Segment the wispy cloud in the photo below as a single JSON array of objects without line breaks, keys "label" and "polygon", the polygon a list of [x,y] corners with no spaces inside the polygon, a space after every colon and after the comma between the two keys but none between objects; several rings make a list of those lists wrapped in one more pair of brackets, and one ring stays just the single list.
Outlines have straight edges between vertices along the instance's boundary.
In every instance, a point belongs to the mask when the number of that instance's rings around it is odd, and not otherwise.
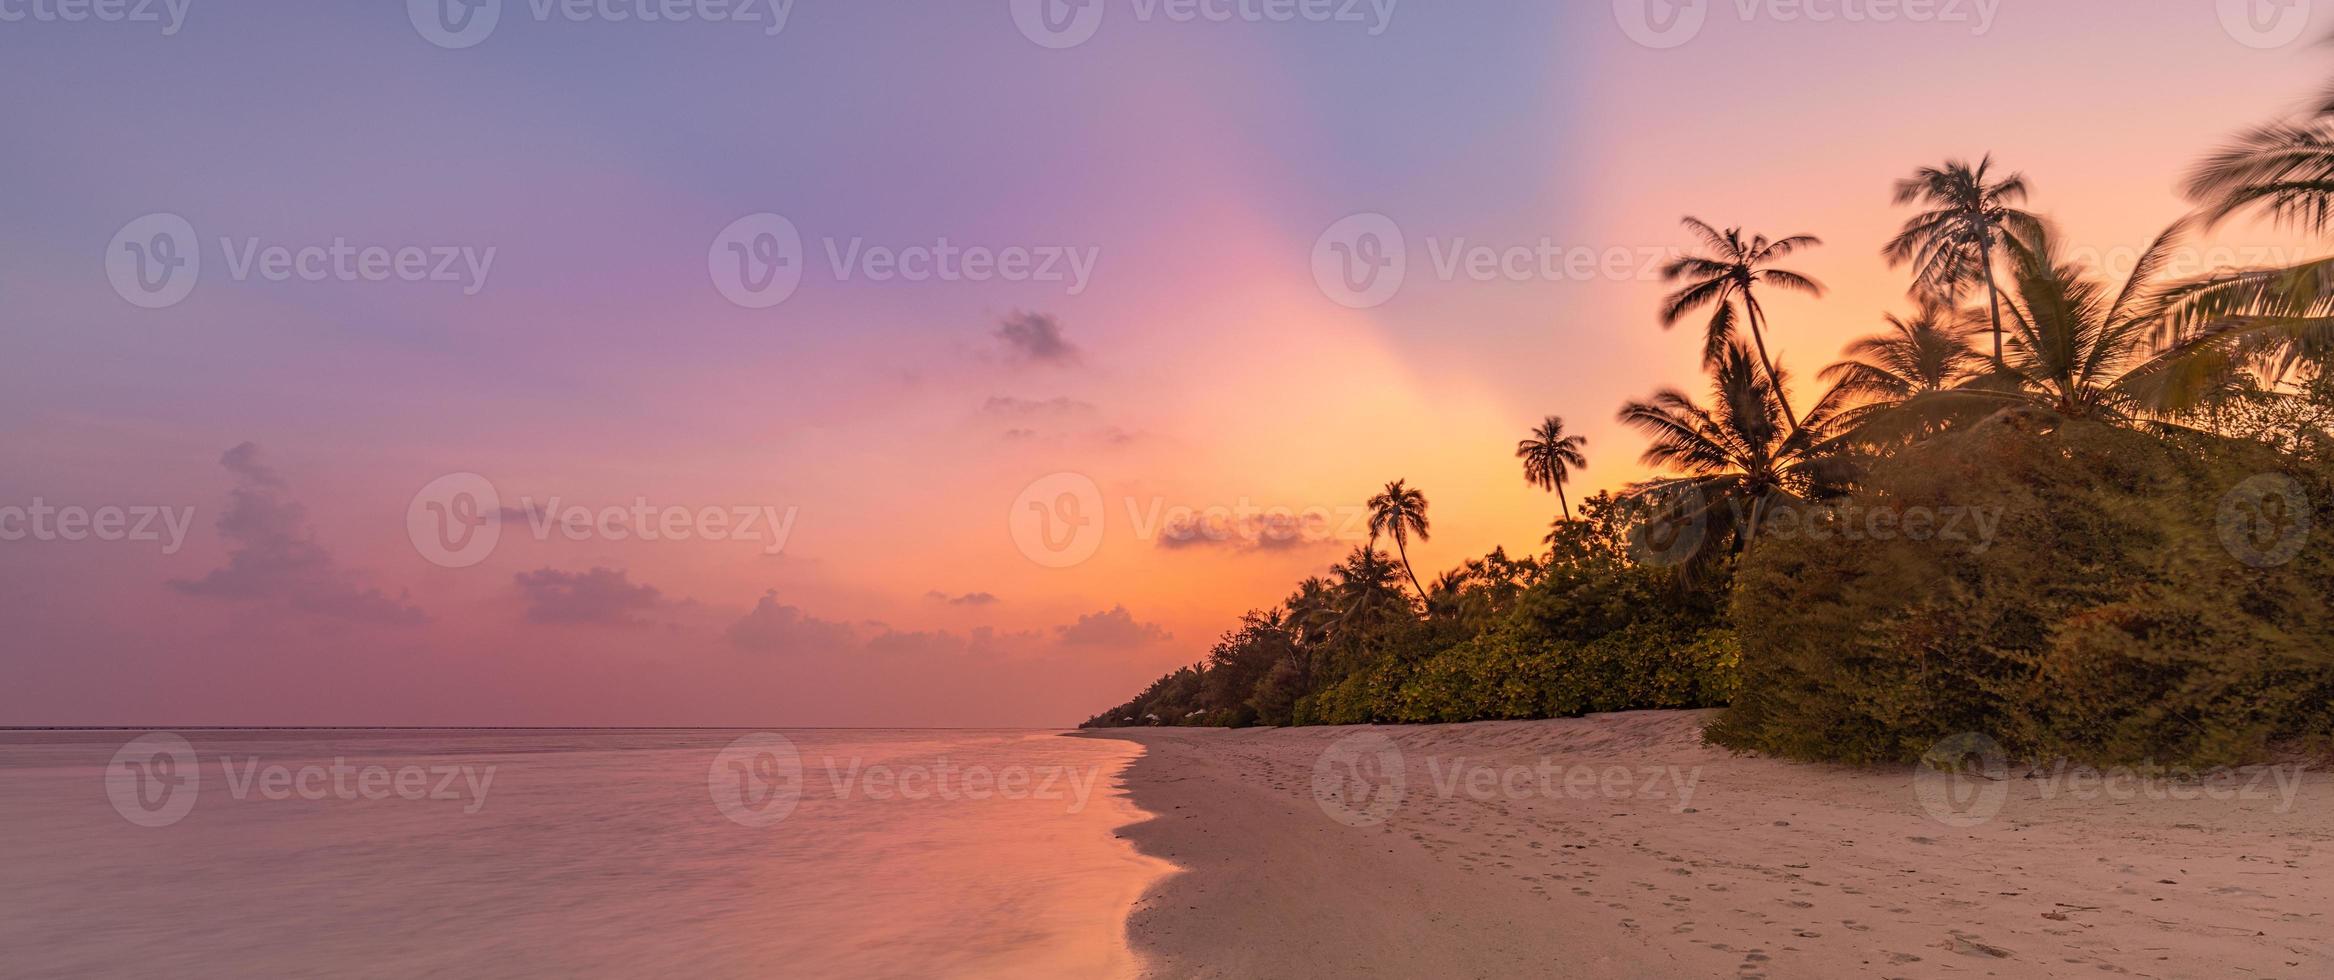
[{"label": "wispy cloud", "polygon": [[627,571],[597,567],[582,573],[564,572],[549,568],[515,574],[514,582],[526,605],[525,618],[530,622],[545,624],[578,624],[636,626],[648,623],[641,615],[658,609],[664,601],[657,587],[629,581]]},{"label": "wispy cloud", "polygon": [[214,599],[277,604],[302,612],[346,621],[408,626],[426,621],[428,616],[400,596],[394,599],[378,589],[360,586],[307,527],[306,510],[286,493],[288,485],[276,471],[264,463],[258,445],[246,441],[226,451],[219,461],[239,483],[231,492],[229,506],[215,526],[231,544],[227,564],[193,580],[173,579],[169,587],[185,595]]}]

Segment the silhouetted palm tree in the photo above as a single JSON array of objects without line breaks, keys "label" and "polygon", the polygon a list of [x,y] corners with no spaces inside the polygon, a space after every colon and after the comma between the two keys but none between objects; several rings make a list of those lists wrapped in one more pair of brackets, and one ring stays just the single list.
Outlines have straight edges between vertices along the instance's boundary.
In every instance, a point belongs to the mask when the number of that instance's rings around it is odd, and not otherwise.
[{"label": "silhouetted palm tree", "polygon": [[2032,235],[2040,229],[2040,219],[2014,206],[2026,200],[2029,189],[2022,175],[2014,173],[1989,183],[1990,154],[1973,167],[1964,161],[1948,161],[1944,168],[1924,167],[1895,186],[1895,203],[1900,206],[1918,204],[1927,209],[1907,220],[1898,236],[1885,246],[1882,253],[1892,267],[1913,262],[1916,292],[1953,304],[1974,281],[1982,281],[1987,291],[1993,335],[1993,362],[2001,363],[2003,331],[1999,293],[1994,276],[1996,250],[2007,242]]},{"label": "silhouetted palm tree", "polygon": [[2140,259],[2124,285],[2113,290],[2091,270],[2061,260],[2047,229],[2027,241],[2012,241],[2008,254],[2013,290],[2002,300],[2010,334],[2001,371],[2015,386],[1973,385],[1913,395],[1903,405],[1990,409],[2017,406],[2041,408],[2065,417],[2128,425],[2170,426],[2162,415],[2190,406],[2230,379],[2225,352],[2204,343],[2158,348],[2155,343],[2164,319],[2156,280],[2183,233],[2179,224],[2161,234]]},{"label": "silhouetted palm tree", "polygon": [[1563,488],[1572,470],[1584,468],[1586,464],[1582,450],[1586,441],[1581,435],[1565,435],[1562,418],[1548,415],[1532,435],[1518,444],[1516,455],[1524,461],[1524,475],[1529,484],[1558,493],[1566,521],[1571,519],[1568,501]]},{"label": "silhouetted palm tree", "polygon": [[1332,587],[1342,608],[1327,631],[1333,637],[1343,631],[1351,631],[1366,636],[1381,624],[1396,618],[1414,617],[1415,613],[1406,594],[1399,590],[1393,563],[1372,547],[1356,546],[1343,562],[1330,570],[1335,581]]},{"label": "silhouetted palm tree", "polygon": [[[2334,358],[2334,256],[2282,268],[2241,270],[2202,277],[2168,289],[2162,340],[2200,354],[2217,371],[2250,364],[2274,381],[2303,361],[2324,365]],[[2241,213],[2256,212],[2280,225],[2322,236],[2334,231],[2334,93],[2308,118],[2254,128],[2199,165],[2188,181],[2185,192],[2199,205],[2198,220],[2206,229]]]},{"label": "silhouetted palm tree", "polygon": [[1427,514],[1428,502],[1419,490],[1407,487],[1402,479],[1388,484],[1383,492],[1369,500],[1370,517],[1369,524],[1373,544],[1380,535],[1391,536],[1395,542],[1404,568],[1423,600],[1427,593],[1415,574],[1407,557],[1406,542],[1413,533],[1423,542],[1429,540],[1429,528]]},{"label": "silhouetted palm tree", "polygon": [[1845,398],[1862,400],[1857,406],[1841,410],[1837,419],[1842,427],[1852,427],[1898,407],[1917,395],[1956,387],[1976,373],[1987,360],[1970,347],[1968,325],[1962,314],[1946,306],[1926,302],[1910,320],[1887,314],[1888,331],[1852,341],[1844,351],[1844,359],[1829,366],[1819,375]]},{"label": "silhouetted palm tree", "polygon": [[1800,249],[1821,245],[1820,239],[1802,234],[1771,242],[1763,236],[1744,237],[1739,227],[1719,231],[1697,218],[1686,217],[1683,225],[1703,239],[1711,255],[1684,255],[1663,266],[1663,281],[1686,283],[1665,299],[1660,315],[1664,328],[1672,327],[1687,314],[1706,305],[1714,308],[1705,339],[1704,366],[1715,366],[1735,340],[1736,302],[1740,301],[1760,362],[1781,398],[1784,418],[1796,429],[1800,421],[1791,408],[1763,336],[1765,317],[1753,288],[1760,284],[1821,296],[1824,287],[1807,276],[1770,266]]},{"label": "silhouetted palm tree", "polygon": [[1642,457],[1644,463],[1685,475],[1642,482],[1631,488],[1632,498],[1665,498],[1687,489],[1701,502],[1691,511],[1676,516],[1706,520],[1723,510],[1741,516],[1746,525],[1738,528],[1738,540],[1747,547],[1766,511],[1775,503],[1812,499],[1834,489],[1827,469],[1834,453],[1824,434],[1834,423],[1841,395],[1836,389],[1823,395],[1797,428],[1786,427],[1777,385],[1758,370],[1751,353],[1738,342],[1725,349],[1713,374],[1712,403],[1707,409],[1676,389],[1660,391],[1649,401],[1627,403],[1619,420],[1650,435],[1653,441]]}]

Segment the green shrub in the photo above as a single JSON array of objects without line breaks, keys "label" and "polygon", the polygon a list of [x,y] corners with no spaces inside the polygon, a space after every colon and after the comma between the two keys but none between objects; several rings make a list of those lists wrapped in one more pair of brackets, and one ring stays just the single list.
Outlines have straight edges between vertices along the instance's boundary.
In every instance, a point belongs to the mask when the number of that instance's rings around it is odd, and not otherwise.
[{"label": "green shrub", "polygon": [[[2247,499],[2230,495],[2253,479],[2294,482],[2316,501],[2330,500],[2326,474],[2257,444],[2162,437],[2018,410],[1931,440],[1879,465],[1846,504],[1770,515],[1736,575],[1731,615],[1741,642],[1744,690],[1708,732],[1720,744],[1801,758],[1859,762],[1916,759],[1939,739],[1964,731],[1986,734],[2020,756],[2103,764],[2208,765],[2261,759],[2283,740],[2325,740],[2334,730],[2334,625],[2328,605],[2334,570],[2320,530],[2285,561],[2274,561],[2275,526],[2223,525],[2224,515],[2246,516]],[[1937,515],[1925,541],[1901,530],[1875,540],[1870,514]],[[1940,533],[1952,514],[1964,515],[1959,537]]]}]

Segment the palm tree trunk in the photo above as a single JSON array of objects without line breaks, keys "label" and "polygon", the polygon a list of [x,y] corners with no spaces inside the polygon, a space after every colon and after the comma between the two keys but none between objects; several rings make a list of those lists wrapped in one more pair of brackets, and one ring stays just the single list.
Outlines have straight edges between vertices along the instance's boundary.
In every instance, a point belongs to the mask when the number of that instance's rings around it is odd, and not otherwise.
[{"label": "palm tree trunk", "polygon": [[1981,248],[1981,260],[1984,264],[1984,273],[1989,296],[1993,342],[1993,358],[1997,371],[2006,367],[2003,357],[2003,335],[2001,315],[2000,300],[1991,263],[1990,245]]},{"label": "palm tree trunk", "polygon": [[1564,492],[1562,484],[1560,482],[1556,487],[1563,509],[1566,521],[1570,522],[1572,519],[1569,509],[1568,501]]},{"label": "palm tree trunk", "polygon": [[1769,356],[1763,338],[1763,316],[1759,307],[1746,291],[1745,302],[1749,315],[1751,330],[1760,359],[1775,390],[1776,397],[1783,410],[1793,433],[1800,429],[1800,422],[1789,401],[1783,385]]},{"label": "palm tree trunk", "polygon": [[1426,592],[1418,579],[1407,558],[1406,551],[1406,543],[1402,537],[1396,536],[1397,547],[1407,574],[1411,579],[1415,588],[1419,593],[1423,603],[1427,598]]}]

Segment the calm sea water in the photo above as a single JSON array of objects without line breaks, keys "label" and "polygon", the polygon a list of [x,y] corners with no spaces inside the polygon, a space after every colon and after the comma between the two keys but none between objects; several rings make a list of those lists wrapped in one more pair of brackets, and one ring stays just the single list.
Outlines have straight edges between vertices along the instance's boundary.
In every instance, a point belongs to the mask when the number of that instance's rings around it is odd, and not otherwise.
[{"label": "calm sea water", "polygon": [[790,731],[760,736],[724,731],[193,731],[135,740],[136,732],[0,732],[0,975],[11,977],[425,977],[998,977],[1130,975],[1136,967],[1123,943],[1123,915],[1166,866],[1138,855],[1112,831],[1141,817],[1114,784],[1136,746],[1028,732]]}]

